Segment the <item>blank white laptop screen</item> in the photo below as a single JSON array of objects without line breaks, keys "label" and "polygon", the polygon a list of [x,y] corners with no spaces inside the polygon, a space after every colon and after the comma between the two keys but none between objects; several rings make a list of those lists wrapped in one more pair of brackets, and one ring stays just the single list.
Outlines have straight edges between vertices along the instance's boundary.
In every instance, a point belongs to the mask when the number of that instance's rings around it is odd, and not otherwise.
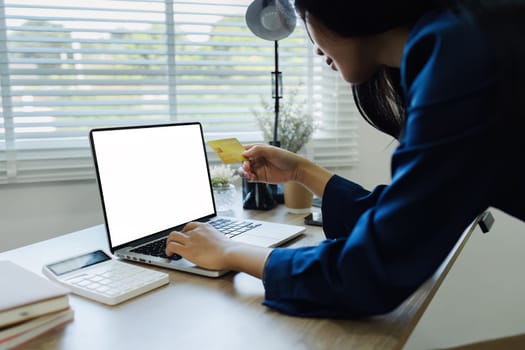
[{"label": "blank white laptop screen", "polygon": [[148,127],[105,130],[92,133],[92,138],[107,223],[113,247],[201,218],[214,214],[215,211],[208,173],[207,162],[200,123],[183,125],[167,125]]}]

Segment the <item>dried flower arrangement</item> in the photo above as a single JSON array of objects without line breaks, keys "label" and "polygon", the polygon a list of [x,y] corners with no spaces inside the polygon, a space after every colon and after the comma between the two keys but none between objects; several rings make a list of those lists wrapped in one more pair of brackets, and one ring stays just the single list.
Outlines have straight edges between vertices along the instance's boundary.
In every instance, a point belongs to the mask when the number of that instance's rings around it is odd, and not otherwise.
[{"label": "dried flower arrangement", "polygon": [[[280,147],[296,153],[309,141],[316,128],[311,114],[307,113],[303,110],[307,102],[295,103],[295,98],[298,92],[298,87],[288,95],[288,102],[280,104],[278,124],[278,139],[280,142]],[[263,109],[261,110],[252,109],[252,112],[255,116],[266,142],[273,140],[275,111],[275,106],[262,98],[261,102]]]}]

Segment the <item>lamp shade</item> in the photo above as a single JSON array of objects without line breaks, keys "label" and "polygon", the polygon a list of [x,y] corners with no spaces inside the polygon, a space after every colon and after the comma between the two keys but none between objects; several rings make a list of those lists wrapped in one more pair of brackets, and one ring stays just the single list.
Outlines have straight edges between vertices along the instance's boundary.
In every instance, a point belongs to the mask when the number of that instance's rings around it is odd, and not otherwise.
[{"label": "lamp shade", "polygon": [[262,39],[274,41],[284,39],[292,33],[296,25],[296,14],[289,0],[254,0],[250,5],[247,10],[245,18],[248,27],[254,34]]}]

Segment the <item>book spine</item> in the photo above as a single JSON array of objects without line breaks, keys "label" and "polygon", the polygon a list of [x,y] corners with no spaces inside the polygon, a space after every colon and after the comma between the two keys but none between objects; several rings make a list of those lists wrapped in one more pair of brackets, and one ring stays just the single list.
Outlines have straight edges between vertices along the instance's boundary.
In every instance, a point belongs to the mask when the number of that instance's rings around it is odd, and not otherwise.
[{"label": "book spine", "polygon": [[74,313],[72,309],[70,309],[69,312],[47,323],[41,327],[33,329],[6,339],[0,342],[0,350],[8,350],[21,345],[39,336],[56,329],[60,328],[64,326],[68,323],[74,319]]}]

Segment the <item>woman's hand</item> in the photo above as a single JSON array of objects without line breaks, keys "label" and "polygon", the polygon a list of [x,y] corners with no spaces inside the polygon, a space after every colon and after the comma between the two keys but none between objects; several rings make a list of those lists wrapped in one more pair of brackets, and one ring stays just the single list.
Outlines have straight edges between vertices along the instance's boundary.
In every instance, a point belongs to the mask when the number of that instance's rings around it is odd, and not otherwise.
[{"label": "woman's hand", "polygon": [[169,256],[176,254],[180,255],[186,259],[193,262],[201,267],[216,270],[222,270],[228,268],[225,257],[228,246],[233,242],[210,225],[204,223],[192,222],[186,225],[181,231],[173,231],[168,236],[166,246],[166,255]]},{"label": "woman's hand", "polygon": [[256,277],[261,278],[266,259],[271,251],[269,248],[259,247],[237,242],[225,236],[210,225],[204,223],[192,222],[186,225],[181,231],[174,231],[169,234],[167,239],[165,252],[167,256],[177,254],[201,267],[213,270],[232,270],[246,272]]},{"label": "woman's hand", "polygon": [[252,145],[242,154],[250,160],[244,162],[241,169],[241,175],[250,181],[257,182],[262,182],[275,184],[290,181],[299,181],[298,176],[298,171],[300,164],[306,160],[302,157],[296,154],[277,147],[266,145]]},{"label": "woman's hand", "polygon": [[283,149],[267,145],[253,145],[248,147],[242,154],[249,159],[243,163],[241,168],[240,175],[252,182],[262,182],[276,184],[291,181],[295,181],[302,184],[315,194],[322,198],[327,183],[333,175],[331,172],[296,154]]}]

